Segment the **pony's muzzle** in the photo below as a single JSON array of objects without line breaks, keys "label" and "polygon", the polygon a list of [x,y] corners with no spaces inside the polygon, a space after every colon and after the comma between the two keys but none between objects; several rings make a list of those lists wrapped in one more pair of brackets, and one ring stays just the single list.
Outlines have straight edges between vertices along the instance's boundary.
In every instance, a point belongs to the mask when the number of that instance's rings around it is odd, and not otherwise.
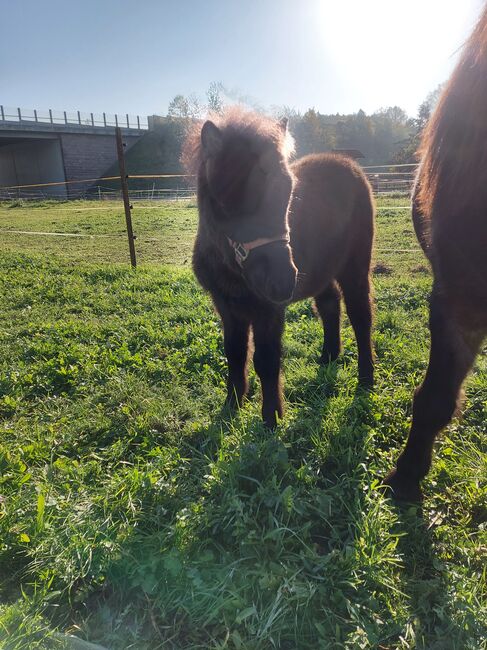
[{"label": "pony's muzzle", "polygon": [[266,290],[265,292],[269,300],[277,304],[286,304],[290,302],[292,298],[296,284],[297,275],[297,271],[294,266],[277,277],[270,277],[267,283]]},{"label": "pony's muzzle", "polygon": [[254,250],[245,264],[245,276],[257,293],[266,299],[277,304],[284,304],[291,301],[297,281],[297,270],[292,258],[291,249],[287,243],[281,241]]}]

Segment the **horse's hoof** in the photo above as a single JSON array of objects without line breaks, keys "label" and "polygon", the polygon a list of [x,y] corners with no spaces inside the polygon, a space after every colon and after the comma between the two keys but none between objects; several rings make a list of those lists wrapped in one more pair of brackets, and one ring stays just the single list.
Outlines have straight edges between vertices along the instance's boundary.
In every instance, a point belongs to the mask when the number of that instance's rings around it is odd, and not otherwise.
[{"label": "horse's hoof", "polygon": [[234,412],[241,408],[242,408],[244,401],[245,395],[237,398],[236,393],[228,393],[225,399],[224,403],[223,408]]},{"label": "horse's hoof", "polygon": [[338,359],[338,355],[322,354],[318,359],[318,364],[321,366],[326,366],[334,362]]},{"label": "horse's hoof", "polygon": [[358,384],[361,389],[366,390],[368,391],[373,389],[374,387],[374,379],[373,375],[366,375],[364,376],[359,376],[358,380]]},{"label": "horse's hoof", "polygon": [[275,417],[264,417],[263,419],[264,427],[271,431],[275,431],[277,427],[277,418]]},{"label": "horse's hoof", "polygon": [[391,496],[395,501],[414,503],[421,503],[423,500],[423,495],[419,481],[412,479],[406,479],[399,473],[397,469],[391,471],[383,482],[383,485],[386,490],[386,496]]},{"label": "horse's hoof", "polygon": [[233,415],[237,411],[238,407],[237,403],[233,400],[225,400],[222,406],[221,411],[222,414]]}]

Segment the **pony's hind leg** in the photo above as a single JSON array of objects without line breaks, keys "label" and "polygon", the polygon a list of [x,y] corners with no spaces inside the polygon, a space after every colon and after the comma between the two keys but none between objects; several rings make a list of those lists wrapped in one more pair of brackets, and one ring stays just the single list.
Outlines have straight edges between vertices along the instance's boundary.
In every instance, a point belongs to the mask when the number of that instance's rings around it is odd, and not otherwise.
[{"label": "pony's hind leg", "polygon": [[396,467],[384,481],[391,489],[396,499],[408,501],[419,501],[422,497],[420,481],[428,472],[431,464],[433,446],[436,436],[450,421],[456,409],[462,383],[471,367],[481,344],[483,336],[479,332],[473,333],[461,327],[455,320],[446,306],[443,297],[433,290],[430,302],[430,321],[431,343],[429,365],[422,385],[417,389],[413,401],[413,420],[407,443],[397,462]]},{"label": "pony's hind leg", "polygon": [[327,288],[315,297],[315,307],[323,323],[324,335],[322,353],[319,362],[322,364],[326,364],[337,359],[341,349],[340,330],[340,309],[341,293],[335,281],[333,281]]},{"label": "pony's hind leg", "polygon": [[372,323],[372,310],[370,292],[370,279],[368,274],[353,273],[353,269],[349,269],[339,279],[348,315],[356,337],[358,352],[358,368],[359,382],[362,386],[369,387],[373,386],[374,380],[374,360],[371,337]]}]

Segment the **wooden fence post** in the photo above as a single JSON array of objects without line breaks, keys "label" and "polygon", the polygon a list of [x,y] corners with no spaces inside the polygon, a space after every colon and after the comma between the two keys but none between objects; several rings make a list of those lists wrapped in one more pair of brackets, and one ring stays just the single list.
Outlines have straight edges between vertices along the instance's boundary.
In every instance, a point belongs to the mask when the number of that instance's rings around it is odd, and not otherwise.
[{"label": "wooden fence post", "polygon": [[117,151],[120,173],[121,184],[125,213],[127,231],[129,246],[131,264],[134,269],[136,266],[136,257],[131,216],[131,206],[129,201],[127,177],[125,166],[125,164],[121,128],[117,126],[115,130],[116,134]]}]

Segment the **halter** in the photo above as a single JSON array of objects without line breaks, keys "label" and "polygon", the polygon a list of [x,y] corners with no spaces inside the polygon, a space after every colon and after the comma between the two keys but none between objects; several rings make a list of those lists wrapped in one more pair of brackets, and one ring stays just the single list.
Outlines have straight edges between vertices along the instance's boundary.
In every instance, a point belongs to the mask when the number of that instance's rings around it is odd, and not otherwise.
[{"label": "halter", "polygon": [[235,258],[240,267],[243,267],[243,264],[247,259],[251,250],[275,242],[284,241],[288,244],[290,240],[288,232],[273,237],[263,238],[258,238],[252,241],[243,243],[244,242],[237,242],[228,237],[227,238],[230,245],[235,250]]}]

